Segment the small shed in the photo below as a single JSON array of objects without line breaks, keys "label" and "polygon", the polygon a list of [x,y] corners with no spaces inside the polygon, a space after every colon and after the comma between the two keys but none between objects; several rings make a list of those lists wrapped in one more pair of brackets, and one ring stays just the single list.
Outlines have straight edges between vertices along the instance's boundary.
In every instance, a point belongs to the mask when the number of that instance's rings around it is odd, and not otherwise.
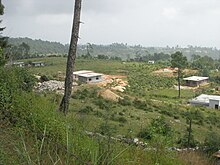
[{"label": "small shed", "polygon": [[220,96],[215,95],[211,95],[201,94],[201,95],[191,100],[190,103],[192,105],[199,105],[206,106],[213,109],[220,109]]},{"label": "small shed", "polygon": [[85,73],[83,74],[78,74],[78,79],[80,82],[89,83],[95,83],[103,81],[102,77],[103,75],[104,74],[96,73]]},{"label": "small shed", "polygon": [[13,66],[22,67],[26,66],[25,65],[25,63],[23,62],[15,62],[14,61]]},{"label": "small shed", "polygon": [[35,67],[39,67],[44,66],[46,65],[42,62],[33,62],[32,61],[31,66]]},{"label": "small shed", "polygon": [[148,64],[155,64],[155,61],[151,60],[150,61],[149,59]]},{"label": "small shed", "polygon": [[190,77],[184,78],[183,80],[185,81],[185,85],[188,86],[192,87],[196,87],[203,84],[208,83],[209,77],[204,77],[196,76],[192,76]]},{"label": "small shed", "polygon": [[94,73],[93,71],[87,70],[79,70],[81,71],[77,71],[73,72],[73,79],[76,81],[78,81],[78,75],[81,74]]}]

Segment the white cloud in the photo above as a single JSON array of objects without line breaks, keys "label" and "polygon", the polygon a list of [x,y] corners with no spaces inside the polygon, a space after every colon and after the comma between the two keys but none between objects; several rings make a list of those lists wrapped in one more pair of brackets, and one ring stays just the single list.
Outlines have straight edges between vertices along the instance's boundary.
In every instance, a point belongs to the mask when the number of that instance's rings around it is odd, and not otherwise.
[{"label": "white cloud", "polygon": [[[81,24],[80,37],[82,38],[79,42],[84,43],[88,42],[101,44],[103,43],[122,42],[130,44],[141,44],[145,46],[164,46],[168,45],[172,46],[179,45],[186,45],[190,44],[194,45],[211,46],[220,48],[220,22],[218,21],[220,17],[220,0],[135,0],[83,0],[82,17],[82,21],[86,24]],[[67,0],[60,1],[50,0],[43,1],[41,0],[2,0],[6,8],[5,15],[3,19],[7,27],[4,33],[13,36],[24,36],[43,39],[60,41],[65,43],[69,42],[70,32],[72,24],[73,1]]]},{"label": "white cloud", "polygon": [[178,15],[178,9],[171,7],[167,8],[164,8],[162,12],[162,15],[169,19],[175,19]]}]

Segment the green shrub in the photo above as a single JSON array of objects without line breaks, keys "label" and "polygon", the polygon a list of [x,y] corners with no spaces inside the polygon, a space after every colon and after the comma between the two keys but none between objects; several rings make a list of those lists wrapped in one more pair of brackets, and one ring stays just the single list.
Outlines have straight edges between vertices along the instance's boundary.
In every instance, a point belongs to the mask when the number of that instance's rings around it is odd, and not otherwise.
[{"label": "green shrub", "polygon": [[219,119],[219,118],[216,113],[212,113],[210,114],[206,117],[207,124],[208,123],[209,123],[213,125],[216,125],[218,123]]},{"label": "green shrub", "polygon": [[217,151],[220,150],[220,136],[215,132],[209,132],[206,137],[203,145],[204,145],[206,151],[212,154]]},{"label": "green shrub", "polygon": [[180,144],[181,147],[189,147],[193,148],[199,145],[199,142],[196,140],[195,139],[193,135],[194,134],[191,134],[189,144],[188,143],[188,135],[186,132],[183,137],[178,140],[177,144]]},{"label": "green shrub", "polygon": [[127,121],[128,120],[124,117],[120,117],[119,116],[118,121],[122,123],[126,123]]},{"label": "green shrub", "polygon": [[40,82],[43,82],[51,80],[46,76],[46,75],[42,75],[40,78]]},{"label": "green shrub", "polygon": [[18,102],[18,100],[16,98],[22,94],[24,92],[31,92],[35,83],[35,79],[27,70],[20,68],[0,68],[0,101],[1,117],[3,118],[7,118],[10,122],[14,123],[17,121],[16,120],[13,116],[13,111],[11,111],[15,106],[14,104]]},{"label": "green shrub", "polygon": [[97,97],[94,101],[93,99],[94,104],[98,106],[99,106],[100,109],[108,110],[112,108],[114,108],[112,107],[116,104],[114,102],[107,100],[106,100],[101,97]]},{"label": "green shrub", "polygon": [[144,101],[138,100],[140,99],[135,98],[135,100],[133,102],[134,107],[138,109],[147,110],[148,106],[146,102]]},{"label": "green shrub", "polygon": [[92,98],[96,98],[97,96],[97,94],[98,88],[91,88],[89,89],[85,88],[81,90],[79,90],[79,89],[75,92],[72,94],[72,98],[75,99],[81,99]]},{"label": "green shrub", "polygon": [[167,137],[171,137],[173,133],[173,132],[169,124],[166,122],[164,117],[162,116],[152,120],[149,126],[149,127],[146,128],[140,131],[137,136],[144,139],[149,140],[151,140],[153,137],[158,135]]},{"label": "green shrub", "polygon": [[117,113],[121,116],[124,116],[124,113],[122,112]]},{"label": "green shrub", "polygon": [[124,106],[128,106],[132,104],[132,103],[131,99],[127,96],[125,96],[122,100],[120,97],[118,103]]},{"label": "green shrub", "polygon": [[81,113],[90,114],[88,113],[93,112],[93,108],[91,106],[87,106],[82,108],[78,111]]},{"label": "green shrub", "polygon": [[97,111],[93,114],[98,117],[103,117],[104,116],[102,112],[98,111]]}]

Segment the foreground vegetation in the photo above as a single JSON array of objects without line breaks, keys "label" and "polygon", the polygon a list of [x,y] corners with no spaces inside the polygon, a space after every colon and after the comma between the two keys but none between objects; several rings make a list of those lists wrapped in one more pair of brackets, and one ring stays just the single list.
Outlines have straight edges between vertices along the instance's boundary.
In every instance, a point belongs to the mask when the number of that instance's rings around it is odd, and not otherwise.
[{"label": "foreground vegetation", "polygon": [[[190,164],[212,164],[211,160],[199,152],[181,153],[167,149],[170,147],[187,147],[187,130],[189,118],[192,118],[192,134],[190,146],[193,147],[198,146],[202,149],[211,154],[219,149],[219,139],[220,126],[218,122],[220,116],[219,112],[200,107],[193,107],[187,106],[187,100],[195,96],[195,92],[188,90],[183,90],[181,99],[177,99],[177,91],[171,87],[177,83],[173,77],[156,77],[152,75],[152,71],[159,69],[161,65],[149,65],[134,62],[124,63],[117,61],[93,60],[94,61],[82,59],[77,61],[77,70],[83,69],[87,69],[108,74],[126,75],[130,86],[124,93],[115,92],[119,95],[124,98],[118,102],[107,100],[99,96],[99,92],[104,89],[91,85],[81,85],[75,89],[71,99],[70,112],[66,117],[56,111],[60,102],[61,96],[53,92],[34,93],[33,88],[36,81],[32,74],[45,75],[52,79],[62,79],[62,74],[65,70],[64,64],[66,59],[62,57],[58,58],[52,58],[44,58],[39,60],[46,62],[47,66],[39,68],[29,68],[30,73],[23,69],[15,68],[2,68],[0,71],[0,87],[1,93],[0,101],[1,115],[1,138],[6,140],[1,141],[0,154],[1,164]],[[111,137],[122,137],[128,139],[138,138],[146,144],[145,149],[130,142],[124,143],[113,140]],[[101,134],[101,136],[88,136],[87,131]],[[205,89],[197,89],[196,93],[197,95]]]}]

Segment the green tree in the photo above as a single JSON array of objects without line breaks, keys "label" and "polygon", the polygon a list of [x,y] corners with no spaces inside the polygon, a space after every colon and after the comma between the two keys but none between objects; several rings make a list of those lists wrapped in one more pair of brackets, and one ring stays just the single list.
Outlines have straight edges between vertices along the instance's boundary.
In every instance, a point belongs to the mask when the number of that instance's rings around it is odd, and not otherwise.
[{"label": "green tree", "polygon": [[93,52],[93,48],[92,44],[88,43],[87,42],[86,48],[86,52],[87,50],[86,56],[91,57],[91,53]]},{"label": "green tree", "polygon": [[30,47],[27,43],[23,42],[21,42],[23,43],[19,45],[19,49],[20,53],[21,54],[23,58],[28,58],[29,57]]},{"label": "green tree", "polygon": [[5,65],[6,61],[4,55],[3,56],[3,51],[0,47],[0,67]]},{"label": "green tree", "polygon": [[180,99],[180,79],[182,72],[183,69],[186,68],[187,64],[188,66],[187,59],[185,56],[184,57],[182,53],[178,51],[178,52],[175,53],[171,55],[171,66],[174,68],[178,68],[178,72],[177,70],[178,74],[178,96]]},{"label": "green tree", "polygon": [[157,135],[161,136],[166,137],[166,140],[169,136],[169,138],[172,137],[173,133],[173,129],[172,131],[171,127],[166,121],[164,116],[161,116],[155,119],[153,119],[148,127],[142,130],[138,133],[138,137],[148,140],[154,139],[155,138],[159,136]]},{"label": "green tree", "polygon": [[192,118],[188,116],[186,120],[186,123],[190,125],[187,127],[186,131],[181,139],[180,139],[178,143],[183,147],[187,147],[188,148],[192,147],[196,147],[197,143],[197,142],[194,138],[192,127]]},{"label": "green tree", "polygon": [[[7,37],[3,37],[2,35],[2,31],[6,28],[4,27],[0,27],[0,66],[2,66],[6,63],[6,59],[3,52],[3,48],[5,48],[7,44]],[[4,13],[4,7],[1,1],[1,0],[0,1],[0,15],[3,15]],[[0,24],[2,21],[3,20],[0,20]]]}]

